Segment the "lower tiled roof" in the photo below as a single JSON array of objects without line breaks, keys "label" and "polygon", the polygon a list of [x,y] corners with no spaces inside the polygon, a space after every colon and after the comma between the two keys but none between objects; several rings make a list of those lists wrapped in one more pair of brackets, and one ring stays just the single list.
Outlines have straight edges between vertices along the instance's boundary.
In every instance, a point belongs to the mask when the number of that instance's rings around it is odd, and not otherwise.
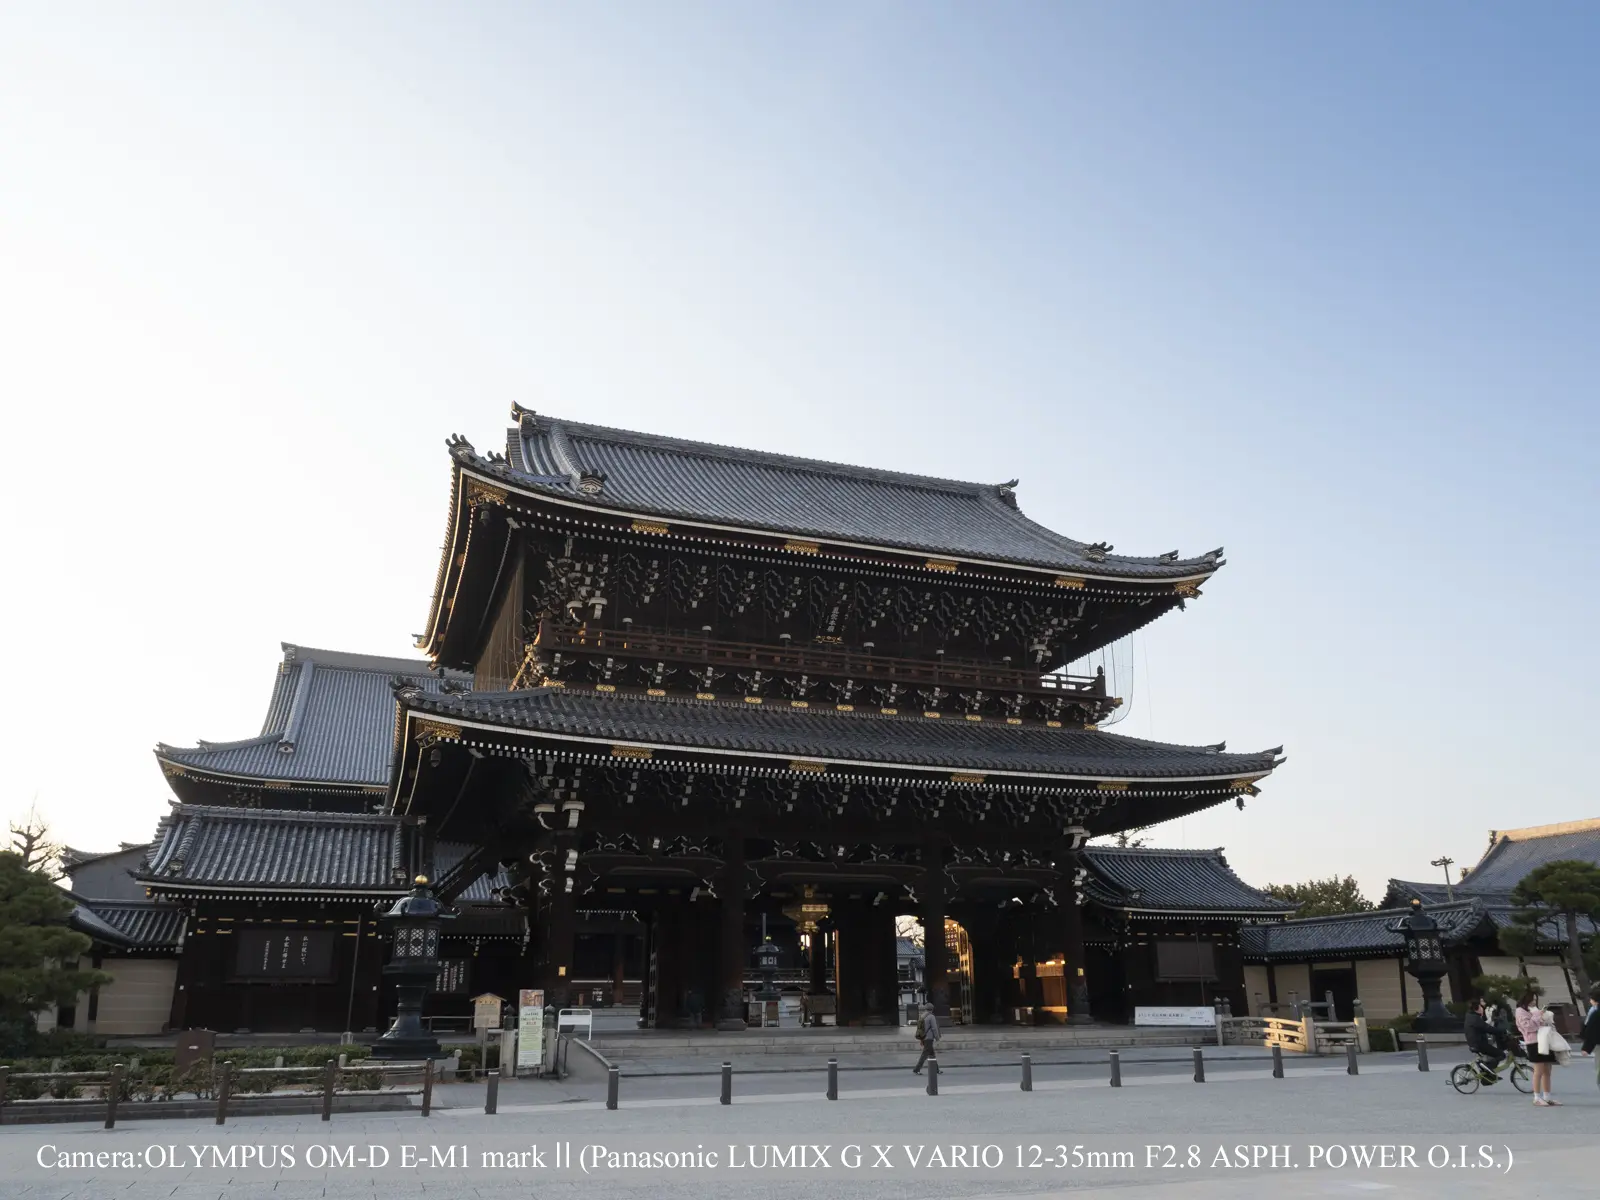
[{"label": "lower tiled roof", "polygon": [[408,862],[403,861],[399,819],[388,815],[241,809],[175,804],[170,814],[162,819],[148,856],[135,876],[158,891],[191,888],[288,891],[391,892],[406,890]]},{"label": "lower tiled roof", "polygon": [[153,901],[91,900],[84,903],[100,918],[126,938],[131,946],[143,949],[177,950],[186,911],[177,905]]},{"label": "lower tiled roof", "polygon": [[770,704],[733,703],[672,697],[654,698],[549,689],[460,695],[401,693],[407,704],[416,711],[553,736],[698,749],[941,769],[1013,772],[1083,778],[1228,780],[1268,773],[1279,763],[1275,750],[1251,754],[1226,753],[1205,747],[1177,746],[1091,730],[1009,725],[1000,720],[966,721],[956,714],[939,720]]},{"label": "lower tiled roof", "polygon": [[1156,911],[1196,911],[1261,915],[1288,915],[1297,906],[1249,886],[1229,868],[1221,850],[1187,850],[1101,846],[1089,845],[1082,853],[1092,873],[1084,888],[1097,903],[1118,909]]},{"label": "lower tiled roof", "polygon": [[[1410,914],[1410,907],[1300,919],[1293,919],[1274,924],[1242,927],[1240,943],[1246,958],[1259,961],[1293,961],[1333,956],[1366,957],[1397,955],[1403,950],[1404,938],[1398,923]],[[1488,929],[1487,914],[1481,902],[1471,899],[1450,904],[1426,905],[1426,911],[1439,924],[1441,940],[1447,944],[1460,942]]]}]

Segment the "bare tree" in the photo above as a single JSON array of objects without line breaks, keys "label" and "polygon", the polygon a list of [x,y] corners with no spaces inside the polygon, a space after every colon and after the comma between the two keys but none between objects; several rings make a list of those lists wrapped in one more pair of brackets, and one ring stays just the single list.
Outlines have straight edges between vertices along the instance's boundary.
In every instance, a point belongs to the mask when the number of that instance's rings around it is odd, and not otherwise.
[{"label": "bare tree", "polygon": [[11,849],[21,858],[23,867],[53,880],[61,878],[63,873],[59,859],[63,846],[51,839],[48,821],[38,811],[36,801],[24,816],[10,823]]},{"label": "bare tree", "polygon": [[923,945],[923,926],[917,917],[909,915],[901,915],[896,917],[896,937],[910,940],[919,947]]}]

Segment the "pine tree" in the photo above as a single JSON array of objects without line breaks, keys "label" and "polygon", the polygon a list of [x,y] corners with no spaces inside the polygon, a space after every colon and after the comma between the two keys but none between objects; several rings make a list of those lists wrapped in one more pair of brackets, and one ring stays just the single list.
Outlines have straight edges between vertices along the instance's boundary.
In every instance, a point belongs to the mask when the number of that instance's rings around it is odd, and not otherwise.
[{"label": "pine tree", "polygon": [[1503,947],[1514,953],[1529,954],[1540,924],[1557,923],[1563,928],[1567,964],[1578,983],[1580,996],[1588,994],[1591,979],[1577,923],[1582,916],[1600,917],[1600,867],[1582,860],[1558,860],[1546,864],[1529,873],[1513,890],[1512,899],[1519,907],[1515,917],[1516,925],[1501,931],[1500,940]]},{"label": "pine tree", "polygon": [[104,972],[77,968],[76,962],[91,949],[92,939],[69,928],[67,921],[74,902],[41,872],[28,869],[19,853],[0,851],[0,1041],[13,1043],[26,1040],[36,1014],[55,1005],[71,1005],[81,992],[112,981]]}]

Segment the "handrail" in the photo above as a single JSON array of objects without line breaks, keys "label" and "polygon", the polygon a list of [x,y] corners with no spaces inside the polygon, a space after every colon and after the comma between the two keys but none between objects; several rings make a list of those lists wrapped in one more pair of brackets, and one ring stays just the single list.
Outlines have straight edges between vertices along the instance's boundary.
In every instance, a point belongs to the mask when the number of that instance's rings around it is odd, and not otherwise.
[{"label": "handrail", "polygon": [[951,686],[987,686],[1016,691],[1068,692],[1094,696],[1105,696],[1105,676],[1075,676],[1058,672],[1049,674],[975,660],[942,658],[931,661],[876,654],[856,647],[807,644],[785,646],[720,640],[637,627],[625,631],[566,627],[541,620],[534,645],[544,650],[606,651],[640,657],[654,657],[718,666],[811,672],[824,675]]}]

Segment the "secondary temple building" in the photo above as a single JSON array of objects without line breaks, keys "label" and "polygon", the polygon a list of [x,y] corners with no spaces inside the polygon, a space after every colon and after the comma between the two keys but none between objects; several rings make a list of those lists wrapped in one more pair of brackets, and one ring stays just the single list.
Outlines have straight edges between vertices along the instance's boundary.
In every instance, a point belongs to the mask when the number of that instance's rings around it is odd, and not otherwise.
[{"label": "secondary temple building", "polygon": [[557,420],[516,406],[503,455],[451,439],[447,533],[417,661],[286,647],[259,737],[156,751],[177,802],[131,869],[148,905],[168,916],[172,1027],[355,1030],[384,1027],[383,942],[371,918],[422,872],[461,916],[449,924],[431,1012],[465,1016],[470,995],[543,986],[557,1004],[596,996],[639,1004],[641,1024],[744,1028],[752,949],[764,926],[781,950],[786,974],[844,1024],[900,1020],[896,916],[911,915],[936,932],[921,983],[934,1007],[967,1020],[1128,1020],[1137,1004],[1247,1003],[1241,929],[1289,916],[1290,906],[1243,885],[1219,853],[1111,848],[1088,840],[1253,796],[1281,754],[1161,744],[1102,731],[1121,704],[1102,675],[1069,675],[1066,667],[1197,598],[1222,555],[1131,557],[1054,533],[1021,514],[1014,490],[732,449]]}]

